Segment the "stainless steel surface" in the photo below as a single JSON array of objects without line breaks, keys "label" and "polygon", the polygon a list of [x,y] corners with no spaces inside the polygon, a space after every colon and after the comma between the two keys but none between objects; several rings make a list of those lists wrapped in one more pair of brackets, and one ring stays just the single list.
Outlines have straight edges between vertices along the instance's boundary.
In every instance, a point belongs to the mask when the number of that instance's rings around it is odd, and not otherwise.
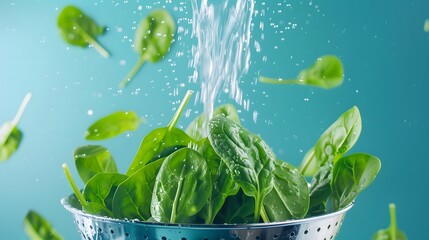
[{"label": "stainless steel surface", "polygon": [[173,224],[153,223],[137,221],[128,221],[92,215],[88,214],[73,206],[69,202],[69,197],[61,199],[61,202],[66,209],[72,213],[82,239],[86,240],[111,239],[136,240],[233,240],[330,240],[334,239],[340,229],[346,213],[352,206],[352,205],[337,212],[315,217],[291,221],[268,223],[246,224],[213,224],[209,225],[199,224]]}]

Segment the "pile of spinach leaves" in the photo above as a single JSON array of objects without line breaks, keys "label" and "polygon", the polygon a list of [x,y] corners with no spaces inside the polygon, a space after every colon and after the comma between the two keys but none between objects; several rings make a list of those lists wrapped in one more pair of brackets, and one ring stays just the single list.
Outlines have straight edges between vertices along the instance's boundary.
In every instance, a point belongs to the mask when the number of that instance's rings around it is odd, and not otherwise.
[{"label": "pile of spinach leaves", "polygon": [[[96,145],[83,146],[76,149],[74,156],[76,168],[85,185],[82,192],[75,182],[67,165],[63,163],[63,168],[83,211],[92,214],[122,219],[132,219],[171,223],[250,223],[283,221],[319,215],[339,210],[351,204],[359,193],[369,186],[376,176],[380,168],[380,159],[365,153],[359,153],[344,155],[356,142],[361,130],[361,120],[359,111],[356,106],[347,111],[324,132],[314,146],[308,152],[299,168],[278,159],[267,144],[257,135],[248,131],[240,124],[236,109],[228,103],[216,109],[214,117],[209,121],[207,130],[202,129],[204,116],[198,116],[185,131],[175,127],[192,93],[188,91],[168,126],[152,130],[143,140],[130,166],[125,174],[119,173],[114,160],[109,151],[102,146]],[[312,176],[311,185],[307,181],[305,176]]]}]

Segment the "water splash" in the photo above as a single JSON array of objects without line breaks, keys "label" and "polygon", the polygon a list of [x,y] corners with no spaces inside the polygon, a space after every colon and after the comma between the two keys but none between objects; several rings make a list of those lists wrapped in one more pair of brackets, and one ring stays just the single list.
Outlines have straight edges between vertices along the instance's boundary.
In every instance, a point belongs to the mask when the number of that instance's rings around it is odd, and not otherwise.
[{"label": "water splash", "polygon": [[189,65],[193,67],[194,71],[191,81],[201,85],[200,91],[197,95],[199,100],[204,106],[204,114],[210,119],[213,114],[214,103],[217,97],[223,92],[228,94],[230,98],[242,106],[243,102],[243,94],[239,87],[239,83],[242,76],[247,73],[250,65],[250,45],[251,24],[254,8],[254,4],[253,0],[241,0],[231,1],[227,0],[219,1],[212,1],[215,3],[208,3],[208,0],[203,0],[198,4],[199,0],[192,0],[193,19],[192,24],[192,37],[197,38],[197,44],[192,47],[192,58]]}]

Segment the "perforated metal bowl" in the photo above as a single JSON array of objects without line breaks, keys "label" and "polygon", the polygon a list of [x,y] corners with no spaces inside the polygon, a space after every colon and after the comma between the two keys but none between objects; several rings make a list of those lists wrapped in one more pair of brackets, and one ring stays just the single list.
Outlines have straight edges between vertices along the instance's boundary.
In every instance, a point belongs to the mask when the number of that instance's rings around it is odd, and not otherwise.
[{"label": "perforated metal bowl", "polygon": [[346,213],[353,205],[339,211],[321,216],[297,220],[281,222],[249,224],[173,224],[169,224],[122,220],[92,215],[85,213],[78,208],[74,195],[61,199],[61,202],[66,209],[71,212],[78,229],[80,235],[83,240],[113,239],[134,240],[243,240],[331,240],[335,238],[339,231]]}]

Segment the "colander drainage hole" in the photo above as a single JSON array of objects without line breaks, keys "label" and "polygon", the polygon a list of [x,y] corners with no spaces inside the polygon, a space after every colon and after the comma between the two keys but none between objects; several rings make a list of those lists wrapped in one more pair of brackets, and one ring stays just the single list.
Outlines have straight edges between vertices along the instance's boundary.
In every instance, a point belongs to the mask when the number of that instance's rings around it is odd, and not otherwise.
[{"label": "colander drainage hole", "polygon": [[277,240],[279,238],[279,234],[274,234],[273,237],[274,240]]},{"label": "colander drainage hole", "polygon": [[261,240],[261,236],[256,236],[256,240]]},{"label": "colander drainage hole", "polygon": [[101,233],[104,231],[100,228],[98,228],[98,231]]},{"label": "colander drainage hole", "polygon": [[320,232],[321,229],[320,226],[317,230],[317,232]]},{"label": "colander drainage hole", "polygon": [[308,234],[309,230],[305,230],[304,233],[304,234]]},{"label": "colander drainage hole", "polygon": [[331,225],[328,225],[327,229],[330,229]]},{"label": "colander drainage hole", "polygon": [[161,239],[163,240],[167,240],[168,239],[164,236],[163,235]]},{"label": "colander drainage hole", "polygon": [[295,236],[295,232],[291,232],[289,235],[291,236],[289,237],[294,237]]},{"label": "colander drainage hole", "polygon": [[338,224],[338,222],[336,222],[335,225],[336,227]]},{"label": "colander drainage hole", "polygon": [[111,234],[114,234],[115,233],[113,229],[110,230]]},{"label": "colander drainage hole", "polygon": [[130,235],[127,231],[125,234],[125,237],[129,237]]}]

